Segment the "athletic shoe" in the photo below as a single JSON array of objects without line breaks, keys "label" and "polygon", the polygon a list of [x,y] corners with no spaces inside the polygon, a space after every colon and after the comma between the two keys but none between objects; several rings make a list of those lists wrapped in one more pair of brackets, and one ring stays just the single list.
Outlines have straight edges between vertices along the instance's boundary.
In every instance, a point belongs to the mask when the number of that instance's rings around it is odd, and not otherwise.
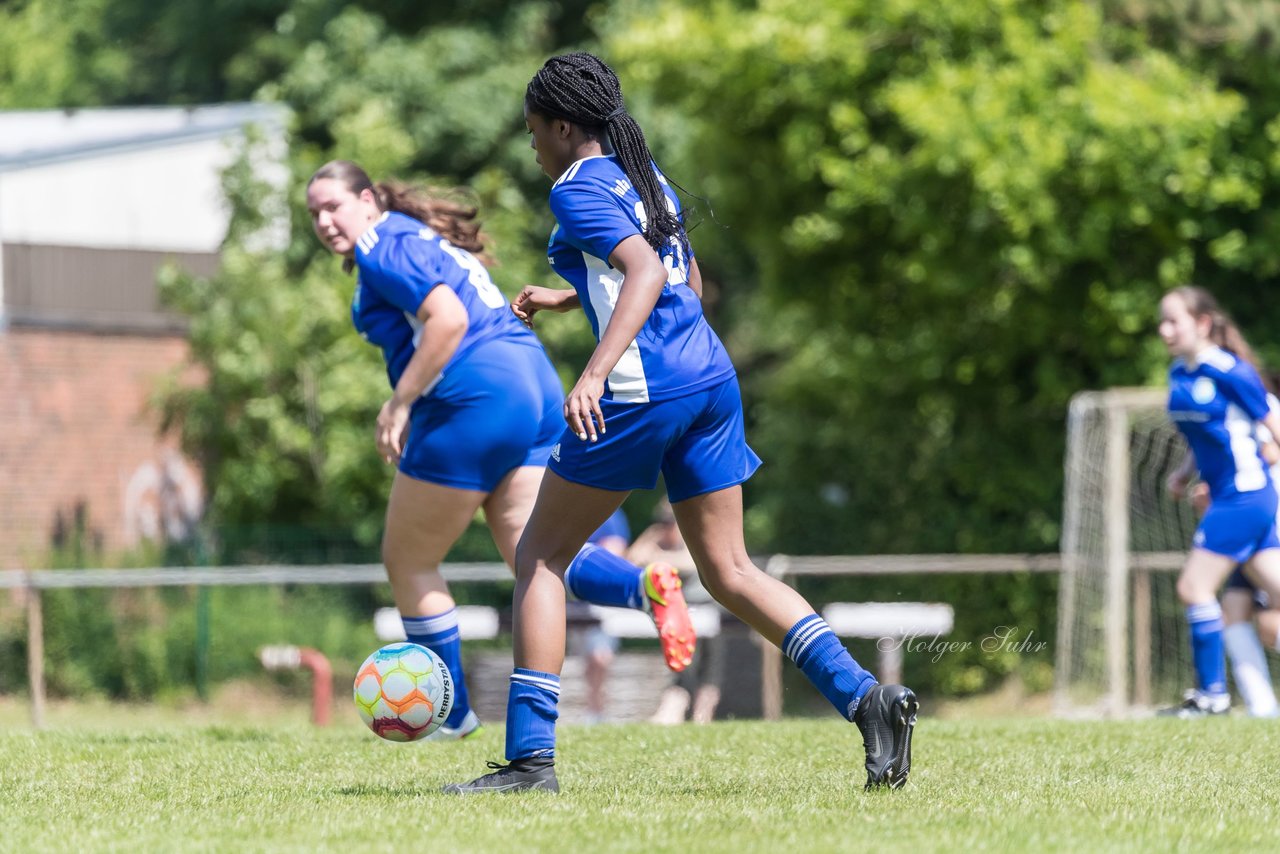
[{"label": "athletic shoe", "polygon": [[1227,714],[1230,709],[1230,696],[1226,694],[1209,695],[1195,689],[1185,691],[1183,702],[1178,706],[1163,709],[1158,712],[1158,716],[1174,717],[1182,719],[1188,719]]},{"label": "athletic shoe", "polygon": [[555,793],[560,792],[552,758],[532,757],[526,759],[516,760],[506,765],[489,761],[486,765],[494,771],[470,782],[450,784],[443,787],[442,793],[464,795],[540,790]]},{"label": "athletic shoe", "polygon": [[649,604],[649,610],[656,624],[665,661],[669,669],[676,672],[682,671],[691,664],[696,645],[696,636],[682,590],[682,583],[677,570],[669,564],[659,562],[648,565],[644,570],[644,588]]},{"label": "athletic shoe", "polygon": [[901,788],[907,781],[911,763],[911,741],[919,705],[917,698],[910,688],[895,684],[877,684],[862,697],[854,713],[853,721],[861,732],[866,756],[865,766],[867,771],[866,791],[885,785],[893,789]]},{"label": "athletic shoe", "polygon": [[457,728],[443,725],[426,737],[426,741],[460,740],[468,737],[479,731],[481,724],[475,712],[471,709]]}]

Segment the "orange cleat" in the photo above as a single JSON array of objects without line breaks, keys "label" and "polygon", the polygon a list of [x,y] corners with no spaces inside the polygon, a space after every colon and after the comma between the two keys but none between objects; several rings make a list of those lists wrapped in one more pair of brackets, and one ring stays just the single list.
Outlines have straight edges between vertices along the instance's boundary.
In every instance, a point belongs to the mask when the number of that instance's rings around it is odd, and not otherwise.
[{"label": "orange cleat", "polygon": [[650,611],[657,627],[665,662],[671,671],[680,672],[691,664],[696,645],[696,636],[682,590],[682,583],[677,570],[669,564],[659,562],[648,565],[644,570],[644,589],[649,601]]}]

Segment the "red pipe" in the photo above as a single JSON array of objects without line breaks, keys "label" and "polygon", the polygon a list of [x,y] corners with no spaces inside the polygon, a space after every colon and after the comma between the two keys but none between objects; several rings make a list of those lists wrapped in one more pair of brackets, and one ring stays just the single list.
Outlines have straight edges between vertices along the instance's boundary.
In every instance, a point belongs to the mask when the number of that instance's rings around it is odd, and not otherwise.
[{"label": "red pipe", "polygon": [[304,667],[311,671],[313,679],[312,706],[312,723],[317,726],[327,726],[330,720],[332,701],[332,668],[326,657],[316,649],[294,646],[277,646],[263,648],[259,654],[265,669],[293,669]]},{"label": "red pipe", "polygon": [[310,648],[300,648],[299,652],[301,665],[311,670],[313,677],[312,720],[316,726],[325,726],[329,725],[332,702],[332,668],[326,657],[318,651]]}]

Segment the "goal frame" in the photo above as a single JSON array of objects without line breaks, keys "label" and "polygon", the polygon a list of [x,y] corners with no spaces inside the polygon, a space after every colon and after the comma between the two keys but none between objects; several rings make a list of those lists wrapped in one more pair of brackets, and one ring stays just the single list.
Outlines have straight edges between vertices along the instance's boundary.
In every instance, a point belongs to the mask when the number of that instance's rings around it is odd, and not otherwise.
[{"label": "goal frame", "polygon": [[[1136,416],[1165,408],[1168,390],[1157,386],[1081,392],[1072,397],[1069,408],[1064,480],[1063,528],[1061,542],[1062,571],[1059,594],[1058,641],[1056,650],[1054,708],[1059,715],[1076,716],[1090,713],[1107,717],[1122,717],[1152,705],[1152,573],[1177,571],[1185,561],[1186,551],[1132,552],[1130,539],[1131,487],[1130,441]],[[1101,573],[1104,585],[1101,637],[1105,646],[1104,691],[1096,705],[1082,708],[1071,695],[1072,656],[1083,639],[1075,637],[1081,577],[1090,568],[1082,537],[1087,506],[1086,484],[1076,475],[1088,450],[1083,423],[1098,412],[1102,412],[1105,432],[1102,499],[1101,516]]]}]

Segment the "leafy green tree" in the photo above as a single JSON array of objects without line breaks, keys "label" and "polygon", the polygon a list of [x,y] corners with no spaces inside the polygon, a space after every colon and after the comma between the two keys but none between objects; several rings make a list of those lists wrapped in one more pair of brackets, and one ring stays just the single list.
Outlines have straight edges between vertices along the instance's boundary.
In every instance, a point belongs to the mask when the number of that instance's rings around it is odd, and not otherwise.
[{"label": "leafy green tree", "polygon": [[[173,385],[163,396],[168,419],[182,427],[186,447],[203,458],[214,526],[224,531],[253,527],[277,532],[289,526],[350,536],[357,545],[378,542],[391,471],[375,453],[371,430],[379,407],[389,393],[380,354],[351,330],[349,304],[354,281],[314,237],[304,202],[304,182],[321,163],[336,156],[358,161],[377,180],[390,177],[449,186],[459,182],[480,206],[501,263],[494,275],[508,292],[546,276],[544,242],[551,222],[531,201],[548,191],[528,149],[519,105],[523,86],[546,52],[546,21],[536,9],[512,17],[501,33],[475,27],[432,28],[415,37],[397,35],[376,15],[350,8],[326,24],[322,38],[308,46],[268,92],[293,108],[295,129],[284,184],[273,184],[251,149],[225,177],[225,189],[233,204],[232,230],[224,246],[222,272],[208,280],[174,277],[162,284],[168,302],[191,318],[191,346],[206,381],[197,386]],[[263,245],[274,211],[288,215],[289,231],[285,246]],[[589,331],[552,324],[552,338],[576,346]]]},{"label": "leafy green tree", "polygon": [[675,175],[695,175],[726,228],[707,227],[695,238],[707,269],[744,290],[750,306],[729,336],[741,362],[754,422],[753,439],[768,462],[754,489],[753,531],[759,542],[784,551],[843,552],[1047,550],[1057,545],[1066,404],[1076,390],[1158,379],[1164,362],[1152,332],[1156,300],[1165,287],[1197,276],[1204,258],[1228,255],[1237,238],[1212,228],[1216,211],[1256,211],[1261,165],[1233,150],[1232,133],[1244,110],[1244,100],[1147,45],[1135,31],[1107,29],[1091,5],[1029,2],[961,3],[778,0],[752,8],[716,2],[663,4],[661,14],[639,15],[611,28],[608,47],[632,89],[662,93],[661,110],[678,112],[686,126],[668,163]]},{"label": "leafy green tree", "polygon": [[[195,104],[248,99],[299,62],[300,57],[350,12],[360,11],[379,20],[388,32],[416,40],[432,29],[474,29],[493,35],[507,33],[512,18],[537,18],[541,38],[548,44],[574,43],[589,37],[591,0],[565,0],[511,4],[494,0],[449,0],[427,3],[404,0],[376,0],[355,4],[342,0],[100,0],[14,0],[0,4],[0,108],[60,108],[110,105]],[[452,48],[435,59],[445,66],[455,55]],[[506,52],[501,44],[493,58]],[[475,44],[459,46],[465,52]]]}]

